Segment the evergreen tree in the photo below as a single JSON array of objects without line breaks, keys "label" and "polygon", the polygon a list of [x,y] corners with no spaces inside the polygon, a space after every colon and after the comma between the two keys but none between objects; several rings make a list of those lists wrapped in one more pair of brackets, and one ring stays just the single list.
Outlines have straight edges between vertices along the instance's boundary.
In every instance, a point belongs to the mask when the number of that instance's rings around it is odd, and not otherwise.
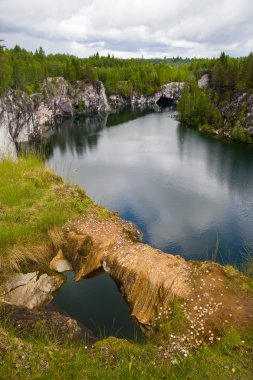
[{"label": "evergreen tree", "polygon": [[5,51],[5,46],[2,44],[3,40],[0,40],[0,96],[3,94],[11,87],[12,83],[12,68],[9,63],[8,60],[8,56],[6,52]]}]

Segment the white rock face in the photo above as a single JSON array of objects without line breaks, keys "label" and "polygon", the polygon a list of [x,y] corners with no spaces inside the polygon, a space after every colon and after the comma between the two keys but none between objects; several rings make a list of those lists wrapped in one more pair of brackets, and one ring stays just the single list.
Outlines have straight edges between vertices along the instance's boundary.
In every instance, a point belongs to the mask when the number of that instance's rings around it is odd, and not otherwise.
[{"label": "white rock face", "polygon": [[4,157],[7,157],[12,159],[16,159],[17,156],[15,144],[9,132],[8,125],[5,123],[1,124],[3,125],[0,124],[0,159]]},{"label": "white rock face", "polygon": [[60,288],[60,286],[64,283],[65,279],[62,275],[49,276],[46,274],[39,275],[38,271],[33,273],[24,274],[22,273],[17,273],[9,277],[0,287],[0,301],[12,304],[18,306],[26,307],[30,309],[39,308],[44,306],[50,302],[53,298],[53,293]]},{"label": "white rock face", "polygon": [[109,103],[113,105],[122,105],[126,104],[133,105],[155,105],[160,98],[163,97],[172,100],[176,104],[180,98],[182,92],[184,88],[184,82],[171,82],[162,86],[160,91],[150,96],[139,95],[139,96],[124,97],[119,95],[113,95],[109,97]]},{"label": "white rock face", "polygon": [[[65,116],[72,116],[77,113],[81,114],[98,113],[106,113],[110,109],[104,87],[102,82],[86,83],[82,81],[78,81],[73,84],[60,77],[61,78],[48,78],[43,85],[43,94],[37,94],[29,95],[23,92],[10,90],[0,102],[0,157],[7,156],[14,158],[16,157],[16,150],[15,143],[26,142],[33,136],[40,136],[43,126],[53,124],[56,119]],[[116,95],[110,97],[110,103],[116,105],[120,104],[143,105],[155,105],[161,96],[167,98],[177,103],[184,87],[184,83],[176,82],[172,82],[164,85],[159,92],[151,96],[144,96],[144,95],[128,97],[123,97]]]},{"label": "white rock face", "polygon": [[204,89],[208,87],[209,85],[209,76],[208,74],[204,74],[199,80],[198,82],[198,86],[200,89]]},{"label": "white rock face", "polygon": [[60,273],[73,270],[72,266],[69,261],[65,258],[61,249],[60,249],[57,254],[52,260],[50,263],[50,269]]},{"label": "white rock face", "polygon": [[103,84],[98,81],[94,83],[86,83],[79,81],[72,85],[63,78],[49,79],[43,83],[43,94],[37,94],[29,95],[23,92],[10,90],[3,99],[0,100],[0,157],[7,156],[15,159],[16,153],[15,143],[26,142],[33,136],[40,135],[43,126],[53,124],[55,119],[64,116],[72,116],[77,113],[85,114],[95,112],[107,112],[109,108]]}]

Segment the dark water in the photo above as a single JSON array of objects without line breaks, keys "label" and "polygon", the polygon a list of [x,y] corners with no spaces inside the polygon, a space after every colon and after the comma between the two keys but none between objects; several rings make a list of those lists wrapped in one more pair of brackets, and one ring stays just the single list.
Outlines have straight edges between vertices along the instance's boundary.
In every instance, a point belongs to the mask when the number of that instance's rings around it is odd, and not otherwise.
[{"label": "dark water", "polygon": [[[92,116],[74,121],[68,119],[56,129],[47,146],[48,164],[65,178],[77,183],[86,189],[91,198],[111,210],[119,211],[121,216],[136,223],[144,234],[144,241],[165,251],[182,255],[187,259],[204,260],[211,257],[217,238],[219,242],[218,262],[240,264],[244,248],[253,242],[253,148],[243,145],[225,143],[199,134],[195,131],[180,124],[172,117],[173,111],[153,112],[149,110],[126,110],[122,113],[106,116]],[[61,290],[56,300],[64,307],[64,294],[68,294],[75,286],[69,284]],[[117,323],[121,324],[120,309],[113,300],[114,310],[112,314]],[[91,282],[87,285],[85,281],[78,286],[83,287],[83,299],[80,291],[80,306],[85,300],[86,286],[92,287]],[[94,292],[101,288],[96,279],[87,281],[94,281]],[[108,280],[103,278],[105,288]],[[107,297],[112,300],[109,292]]]},{"label": "dark water", "polygon": [[56,295],[54,302],[74,318],[81,322],[95,333],[96,336],[100,338],[112,335],[125,338],[141,341],[142,338],[139,327],[133,322],[129,316],[129,308],[119,292],[114,282],[106,273],[102,274],[97,277],[76,283],[73,278],[73,273],[67,273],[68,280],[60,291]]}]

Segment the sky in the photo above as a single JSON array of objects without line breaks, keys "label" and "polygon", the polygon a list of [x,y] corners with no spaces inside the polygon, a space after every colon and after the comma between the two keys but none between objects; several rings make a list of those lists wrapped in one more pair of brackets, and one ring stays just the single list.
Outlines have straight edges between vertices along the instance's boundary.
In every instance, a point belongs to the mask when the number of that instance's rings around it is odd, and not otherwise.
[{"label": "sky", "polygon": [[124,58],[131,57],[142,57],[146,58],[179,56],[186,57],[219,57],[221,50],[234,57],[248,55],[253,49],[253,0],[118,0],[0,0],[0,37],[8,48],[18,45],[32,51],[41,45],[47,53],[67,53],[76,55],[80,57],[87,57],[97,52],[101,55],[113,54],[118,57]]}]

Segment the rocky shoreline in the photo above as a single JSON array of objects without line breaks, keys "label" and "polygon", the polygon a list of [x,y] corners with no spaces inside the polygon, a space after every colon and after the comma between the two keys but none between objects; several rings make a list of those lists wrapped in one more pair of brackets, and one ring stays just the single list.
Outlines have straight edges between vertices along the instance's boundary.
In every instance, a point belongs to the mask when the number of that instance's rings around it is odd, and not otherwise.
[{"label": "rocky shoreline", "polygon": [[[103,83],[99,81],[91,82],[78,81],[74,83],[70,83],[60,76],[59,78],[48,78],[43,84],[43,88],[42,93],[30,95],[24,92],[12,90],[7,93],[0,101],[0,157],[8,156],[16,159],[16,144],[29,141],[32,139],[40,137],[51,125],[61,123],[65,117],[73,117],[77,115],[86,115],[97,114],[106,115],[122,107],[128,106],[135,107],[145,107],[150,106],[159,108],[159,104],[176,105],[179,100],[184,87],[184,82],[171,82],[166,84],[161,87],[160,91],[150,96],[139,95],[129,96],[114,95],[106,96],[105,89]],[[219,129],[211,126],[203,126],[199,128],[200,131],[229,140],[234,139],[233,132],[251,134],[253,133],[253,95],[245,93],[236,95],[229,105],[220,109],[222,115],[224,120],[223,127]],[[207,88],[209,83],[208,74],[204,74],[198,82],[199,88]],[[237,129],[231,127],[231,121]],[[244,109],[244,116],[242,116],[242,109]]]}]

